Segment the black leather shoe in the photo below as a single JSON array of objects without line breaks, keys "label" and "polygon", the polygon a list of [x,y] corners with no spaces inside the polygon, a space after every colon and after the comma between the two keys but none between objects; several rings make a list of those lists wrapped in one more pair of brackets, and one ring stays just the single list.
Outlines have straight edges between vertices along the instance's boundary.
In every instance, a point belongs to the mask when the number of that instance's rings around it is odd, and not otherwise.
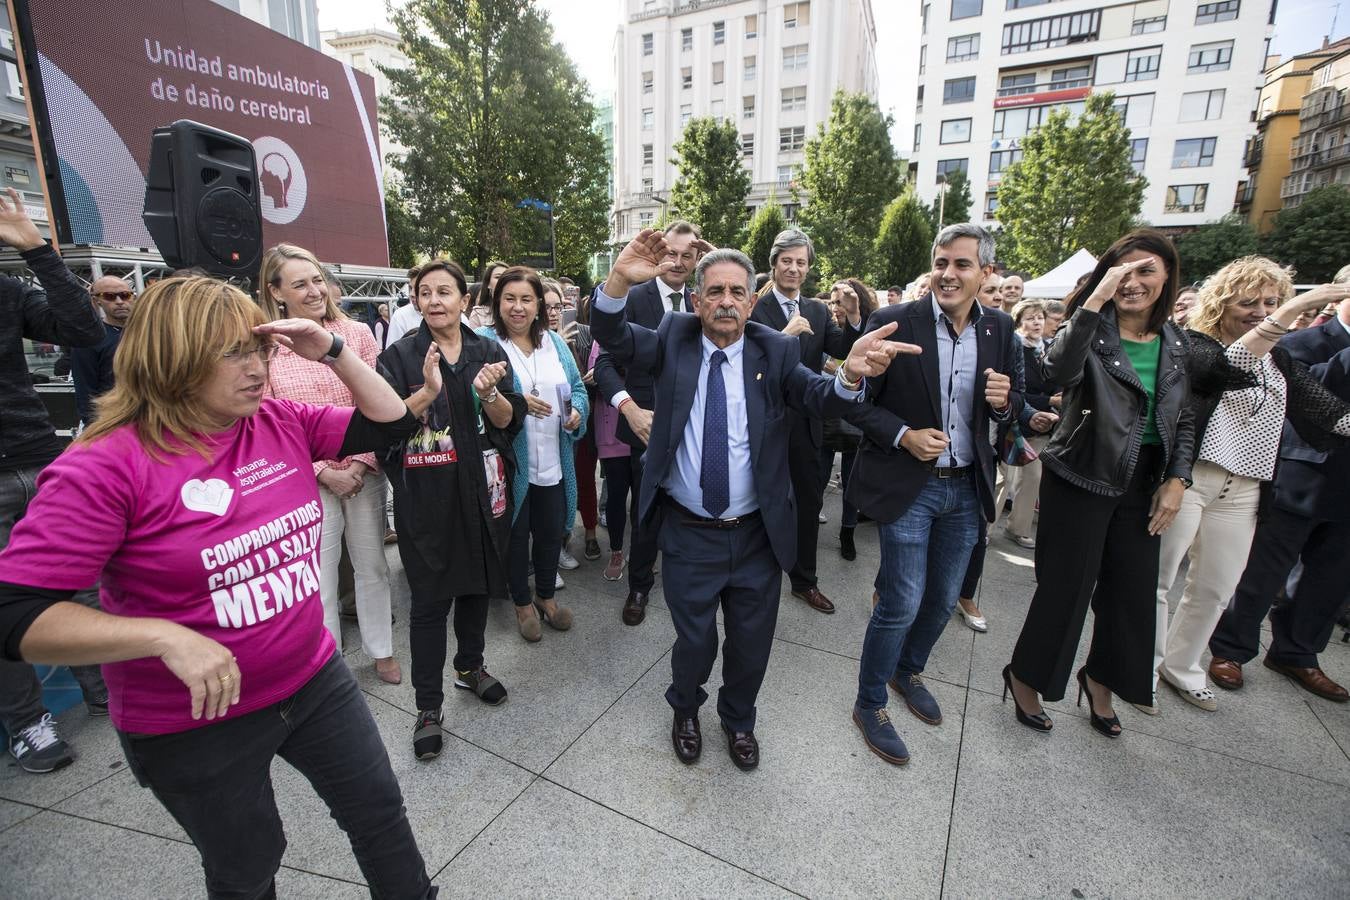
[{"label": "black leather shoe", "polygon": [[723,722],[722,727],[727,736],[729,754],[734,764],[743,771],[750,771],[757,767],[759,760],[759,746],[753,732],[732,732]]},{"label": "black leather shoe", "polygon": [[645,592],[630,591],[624,605],[622,612],[622,620],[626,625],[633,626],[641,624],[645,617],[645,608],[648,602],[649,595]]},{"label": "black leather shoe", "polygon": [[702,746],[700,725],[697,716],[683,717],[676,713],[674,719],[672,730],[672,741],[677,758],[683,763],[691,764],[699,758]]},{"label": "black leather shoe", "polygon": [[854,528],[850,527],[841,527],[839,534],[840,546],[840,553],[842,558],[847,561],[852,561],[856,559],[856,547],[854,539]]}]

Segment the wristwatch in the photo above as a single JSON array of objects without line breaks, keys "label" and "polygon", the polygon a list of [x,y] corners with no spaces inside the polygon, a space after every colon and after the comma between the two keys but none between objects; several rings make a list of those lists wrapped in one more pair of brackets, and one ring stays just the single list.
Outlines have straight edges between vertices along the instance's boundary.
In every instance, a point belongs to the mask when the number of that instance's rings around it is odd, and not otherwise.
[{"label": "wristwatch", "polygon": [[495,385],[486,397],[480,396],[478,398],[481,404],[486,405],[492,404],[498,399],[499,395],[497,387]]},{"label": "wristwatch", "polygon": [[340,334],[334,332],[332,335],[333,341],[325,356],[319,361],[331,365],[337,358],[342,351],[345,345],[345,341]]},{"label": "wristwatch", "polygon": [[1188,490],[1192,488],[1194,483],[1192,479],[1179,475],[1173,475],[1172,477],[1182,482],[1184,488]]}]

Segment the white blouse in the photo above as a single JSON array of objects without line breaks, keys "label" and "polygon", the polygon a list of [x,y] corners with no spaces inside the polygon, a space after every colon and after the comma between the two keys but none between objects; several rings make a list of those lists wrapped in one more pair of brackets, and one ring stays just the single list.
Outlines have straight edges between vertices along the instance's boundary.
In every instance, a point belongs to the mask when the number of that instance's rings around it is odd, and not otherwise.
[{"label": "white blouse", "polygon": [[529,484],[541,486],[551,486],[562,482],[562,471],[560,454],[561,432],[563,423],[558,397],[558,385],[571,386],[550,336],[545,334],[540,347],[527,357],[510,338],[499,337],[499,342],[508,355],[524,396],[535,396],[551,405],[553,409],[550,415],[542,418],[527,414],[524,426],[527,434]]}]

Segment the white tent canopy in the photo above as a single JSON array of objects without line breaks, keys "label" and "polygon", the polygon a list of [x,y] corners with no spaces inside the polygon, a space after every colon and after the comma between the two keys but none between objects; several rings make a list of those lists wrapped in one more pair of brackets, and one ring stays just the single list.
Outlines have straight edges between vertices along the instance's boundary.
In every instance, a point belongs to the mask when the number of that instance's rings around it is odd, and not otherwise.
[{"label": "white tent canopy", "polygon": [[1080,248],[1076,253],[1049,272],[1039,277],[1026,282],[1024,286],[1024,296],[1028,298],[1045,299],[1063,299],[1072,291],[1078,279],[1084,274],[1092,271],[1098,261],[1088,250]]}]

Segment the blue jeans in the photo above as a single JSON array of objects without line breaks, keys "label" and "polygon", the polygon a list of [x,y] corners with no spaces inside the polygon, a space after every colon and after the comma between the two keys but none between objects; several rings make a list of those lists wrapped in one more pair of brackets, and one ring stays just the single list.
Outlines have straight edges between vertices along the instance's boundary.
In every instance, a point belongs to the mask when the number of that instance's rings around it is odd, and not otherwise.
[{"label": "blue jeans", "polygon": [[887,706],[887,681],[893,676],[905,677],[922,672],[932,649],[949,620],[978,533],[980,512],[973,473],[948,480],[931,477],[904,515],[892,523],[878,523],[881,562],[876,582],[879,598],[866,631],[860,664],[857,704],[864,709],[878,709]]}]

